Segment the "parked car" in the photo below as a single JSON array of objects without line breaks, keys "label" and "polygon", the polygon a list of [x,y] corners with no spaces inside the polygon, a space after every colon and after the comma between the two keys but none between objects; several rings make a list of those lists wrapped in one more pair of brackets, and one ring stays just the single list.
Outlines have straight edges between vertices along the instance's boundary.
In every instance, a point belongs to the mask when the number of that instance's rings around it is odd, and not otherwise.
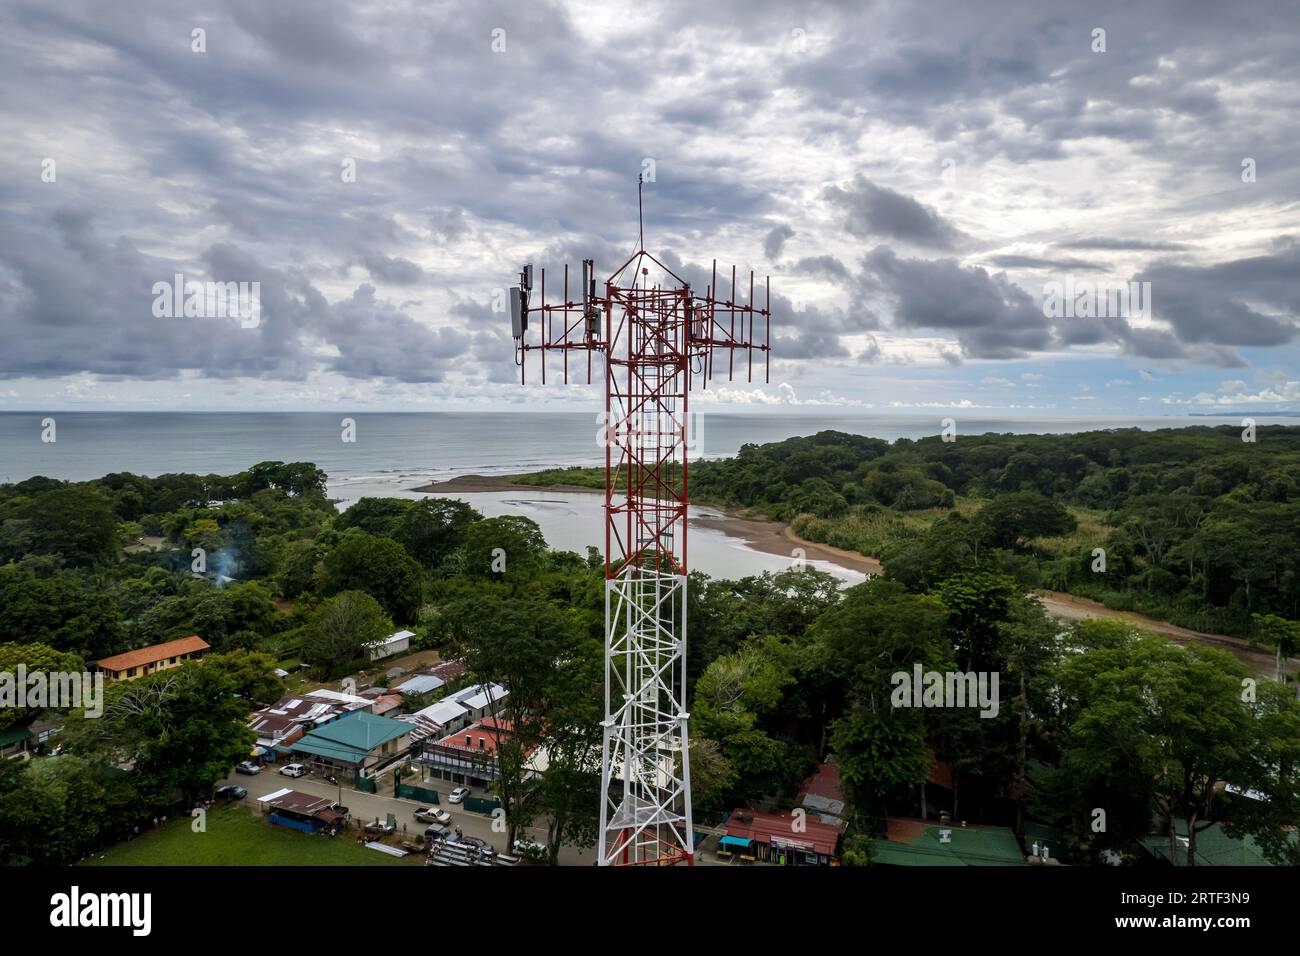
[{"label": "parked car", "polygon": [[445,825],[451,823],[451,816],[446,811],[436,807],[421,807],[414,812],[414,815],[417,820],[428,823],[436,823]]},{"label": "parked car", "polygon": [[492,844],[480,838],[469,836],[460,836],[459,841],[462,845],[476,850],[481,848],[491,855],[495,855],[496,851]]},{"label": "parked car", "polygon": [[238,773],[248,775],[255,775],[260,773],[262,768],[259,764],[253,761],[246,761],[237,765],[234,770]]},{"label": "parked car", "polygon": [[226,785],[217,789],[214,794],[215,798],[220,799],[243,800],[247,795],[248,791],[244,788],[237,785]]},{"label": "parked car", "polygon": [[531,859],[541,858],[546,852],[547,847],[526,835],[519,835],[513,843],[513,851],[516,855]]},{"label": "parked car", "polygon": [[448,826],[440,824],[435,824],[426,828],[424,835],[427,841],[442,838],[452,842],[456,840],[454,834]]},{"label": "parked car", "polygon": [[468,787],[455,787],[450,793],[448,799],[449,803],[456,804],[462,803],[465,797],[471,794]]},{"label": "parked car", "polygon": [[393,833],[396,829],[395,825],[382,821],[377,820],[365,824],[364,829],[366,833],[387,835]]},{"label": "parked car", "polygon": [[305,776],[308,772],[306,767],[301,764],[293,763],[285,766],[280,769],[279,774],[295,778]]}]

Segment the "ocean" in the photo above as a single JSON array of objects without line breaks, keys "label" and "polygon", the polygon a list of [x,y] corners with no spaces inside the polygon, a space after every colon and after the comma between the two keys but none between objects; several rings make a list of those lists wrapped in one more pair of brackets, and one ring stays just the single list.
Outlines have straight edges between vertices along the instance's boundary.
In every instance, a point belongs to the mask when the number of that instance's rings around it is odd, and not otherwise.
[{"label": "ocean", "polygon": [[[552,467],[603,464],[603,452],[597,443],[598,420],[595,413],[511,412],[341,413],[0,412],[0,484],[40,475],[65,480],[86,480],[115,472],[229,474],[266,460],[311,461],[327,472],[329,492],[343,507],[363,496],[423,497],[409,489],[462,474],[506,475]],[[925,415],[770,413],[724,414],[705,411],[698,417],[692,442],[706,458],[733,456],[743,444],[769,442],[830,429],[888,439],[938,434],[942,417],[956,418],[958,436],[985,433],[1066,433],[1114,427],[1158,428],[1240,423],[1240,417],[1064,418],[994,419],[945,412]],[[604,545],[599,496],[539,490],[459,494],[486,515],[523,514],[537,520],[551,546],[582,552],[587,545]],[[731,577],[788,567],[791,559],[756,552],[718,530],[691,528],[692,568]],[[55,442],[42,442],[43,419],[54,418]],[[355,442],[342,441],[345,417],[355,422]],[[817,563],[847,580],[861,580],[861,574]],[[709,514],[709,509],[693,508],[693,515]],[[1261,426],[1275,420],[1256,415]]]}]

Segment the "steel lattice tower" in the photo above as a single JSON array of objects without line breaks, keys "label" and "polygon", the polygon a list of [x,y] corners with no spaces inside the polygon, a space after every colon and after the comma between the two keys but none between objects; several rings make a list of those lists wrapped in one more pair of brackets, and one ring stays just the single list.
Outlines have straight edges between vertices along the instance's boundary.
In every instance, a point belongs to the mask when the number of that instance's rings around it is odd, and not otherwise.
[{"label": "steel lattice tower", "polygon": [[[540,305],[532,306],[533,267],[526,265],[509,297],[522,383],[529,351],[541,351],[541,381],[546,382],[546,353],[561,353],[564,382],[568,382],[570,353],[587,352],[587,382],[591,382],[591,353],[603,355],[606,385],[602,435],[606,461],[605,508],[605,676],[599,857],[600,865],[667,864],[693,861],[686,689],[688,460],[691,443],[688,395],[697,376],[707,388],[717,349],[725,349],[728,379],[732,378],[737,350],[746,351],[751,382],[755,350],[766,360],[769,353],[770,288],[762,310],[753,306],[754,276],[750,273],[748,299],[737,302],[735,268],[727,300],[717,298],[716,263],[704,296],[694,295],[688,283],[645,250],[642,238],[635,253],[606,279],[602,296],[597,291],[592,260],[585,261],[577,295],[570,296],[568,266],[564,268],[562,304],[546,304],[545,271],[540,272]],[[532,316],[540,327],[540,345],[527,342]],[[763,343],[754,342],[754,317],[763,318]]]}]

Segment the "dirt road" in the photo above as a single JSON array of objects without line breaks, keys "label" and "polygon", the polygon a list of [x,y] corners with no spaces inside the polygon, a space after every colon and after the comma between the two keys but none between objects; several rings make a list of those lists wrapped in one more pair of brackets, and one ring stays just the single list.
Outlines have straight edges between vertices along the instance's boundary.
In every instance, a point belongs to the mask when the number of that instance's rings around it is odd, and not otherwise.
[{"label": "dirt road", "polygon": [[1252,645],[1242,638],[1203,632],[1181,627],[1135,612],[1113,610],[1093,600],[1056,591],[1040,591],[1035,593],[1049,615],[1060,620],[1077,620],[1099,618],[1124,620],[1181,644],[1200,643],[1224,648],[1258,675],[1272,677],[1275,671],[1274,656],[1265,649]]},{"label": "dirt road", "polygon": [[[826,561],[869,576],[881,573],[882,567],[878,558],[799,538],[788,524],[760,517],[736,514],[717,508],[722,513],[692,517],[691,525],[710,528],[741,539],[753,550],[793,557],[800,548],[805,558]],[[1095,618],[1123,619],[1179,643],[1199,643],[1225,648],[1258,675],[1272,677],[1275,669],[1273,656],[1266,650],[1252,645],[1245,639],[1187,629],[1137,613],[1112,610],[1095,601],[1061,592],[1041,591],[1036,593],[1049,615],[1060,620],[1077,620]],[[507,477],[469,475],[411,490],[441,493],[520,489],[533,489],[537,486],[517,485]],[[557,485],[548,489],[599,493],[598,489]]]}]

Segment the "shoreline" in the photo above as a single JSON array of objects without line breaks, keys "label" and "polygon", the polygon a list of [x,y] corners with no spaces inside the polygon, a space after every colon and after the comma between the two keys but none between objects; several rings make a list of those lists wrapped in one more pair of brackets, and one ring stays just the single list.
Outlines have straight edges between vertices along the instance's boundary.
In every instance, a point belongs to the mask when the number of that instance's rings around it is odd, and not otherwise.
[{"label": "shoreline", "polygon": [[[755,551],[795,559],[795,549],[802,549],[804,560],[823,561],[854,572],[869,575],[881,574],[882,566],[876,558],[799,538],[789,525],[769,518],[736,513],[716,505],[703,505],[719,513],[691,517],[691,525],[721,532],[725,535],[743,540],[746,546]],[[516,482],[507,476],[487,476],[474,474],[433,482],[408,490],[416,493],[445,494],[528,491],[603,494],[603,489],[568,484],[534,485]]]},{"label": "shoreline", "polygon": [[552,491],[597,494],[603,494],[603,489],[569,484],[535,485],[516,482],[508,476],[489,476],[474,474],[468,474],[407,489],[410,492],[436,494],[477,493],[517,491],[535,491],[539,492]]},{"label": "shoreline", "polygon": [[[793,558],[796,547],[804,550],[804,559],[828,562],[844,569],[868,575],[879,575],[883,568],[878,558],[799,538],[788,524],[766,518],[732,512],[715,505],[705,505],[718,513],[694,517],[691,523],[744,541],[747,547],[763,553]],[[1273,655],[1241,638],[1195,631],[1132,612],[1115,611],[1089,599],[1062,592],[1041,590],[1034,592],[1051,618],[1066,621],[1093,618],[1121,619],[1179,643],[1197,643],[1224,648],[1259,675],[1271,676],[1273,672]],[[519,483],[506,476],[465,475],[443,481],[433,482],[408,490],[419,493],[449,494],[485,492],[550,491],[600,495],[604,489],[565,484],[533,485]]]}]

